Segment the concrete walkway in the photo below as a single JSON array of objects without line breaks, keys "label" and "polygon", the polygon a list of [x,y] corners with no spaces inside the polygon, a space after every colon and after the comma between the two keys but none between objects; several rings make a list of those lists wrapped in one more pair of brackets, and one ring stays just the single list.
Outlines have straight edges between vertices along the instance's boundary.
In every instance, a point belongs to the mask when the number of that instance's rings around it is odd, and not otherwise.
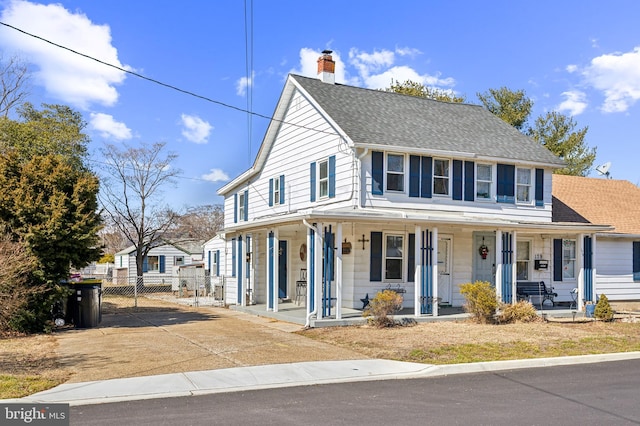
[{"label": "concrete walkway", "polygon": [[158,398],[164,398],[287,387],[349,382],[397,379],[423,378],[456,374],[487,372],[506,370],[626,360],[640,358],[640,352],[623,353],[491,362],[448,365],[433,365],[384,360],[358,360],[306,362],[223,369],[110,380],[66,384],[16,400],[0,400],[0,402],[43,403],[68,403],[72,406]]}]

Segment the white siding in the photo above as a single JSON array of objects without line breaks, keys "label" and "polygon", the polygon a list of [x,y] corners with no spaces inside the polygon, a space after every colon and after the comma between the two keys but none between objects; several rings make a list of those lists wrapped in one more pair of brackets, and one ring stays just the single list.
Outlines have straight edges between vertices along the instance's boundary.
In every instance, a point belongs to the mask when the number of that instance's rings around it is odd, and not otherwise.
[{"label": "white siding", "polygon": [[631,239],[607,239],[604,237],[598,237],[596,243],[596,280],[595,291],[597,295],[605,294],[609,299],[614,301],[629,300],[640,300],[640,282],[633,282],[633,261],[632,257],[633,249]]}]

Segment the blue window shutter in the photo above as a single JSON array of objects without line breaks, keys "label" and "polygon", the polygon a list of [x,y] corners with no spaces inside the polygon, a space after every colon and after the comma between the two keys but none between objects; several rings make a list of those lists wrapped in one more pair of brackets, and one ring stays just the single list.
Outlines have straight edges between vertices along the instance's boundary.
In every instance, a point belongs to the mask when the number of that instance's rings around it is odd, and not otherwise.
[{"label": "blue window shutter", "polygon": [[462,190],[463,192],[463,162],[460,160],[453,160],[453,179],[452,200],[462,200],[463,195]]},{"label": "blue window shutter", "polygon": [[410,282],[415,282],[415,234],[411,232],[408,236],[408,250],[409,250],[408,254],[407,281]]},{"label": "blue window shutter", "polygon": [[382,152],[378,151],[372,151],[372,194],[377,195],[383,195],[383,180],[384,174],[383,170],[384,156]]},{"label": "blue window shutter", "polygon": [[535,206],[544,206],[544,169],[535,169]]},{"label": "blue window shutter", "polygon": [[160,255],[159,258],[159,272],[161,273],[165,273],[166,262],[166,258],[165,255]]},{"label": "blue window shutter", "polygon": [[246,221],[248,221],[248,198],[249,200],[248,194],[248,190],[245,190],[244,193],[244,216],[243,220]]},{"label": "blue window shutter", "polygon": [[316,199],[316,162],[312,162],[310,165],[310,201],[315,203]]},{"label": "blue window shutter", "polygon": [[370,281],[374,282],[378,282],[382,281],[382,252],[383,248],[382,243],[382,232],[371,232],[370,243],[371,248],[370,253]]},{"label": "blue window shutter", "polygon": [[432,157],[422,157],[421,172],[421,198],[432,198],[432,173],[433,175]]},{"label": "blue window shutter", "polygon": [[232,277],[235,277],[236,275],[236,240],[234,237],[231,241],[232,249],[232,273]]},{"label": "blue window shutter", "polygon": [[238,195],[236,194],[234,194],[234,223],[237,223],[238,219]]},{"label": "blue window shutter", "polygon": [[554,281],[562,281],[563,276],[562,269],[562,239],[553,239],[553,271]]},{"label": "blue window shutter", "polygon": [[216,250],[216,276],[219,276],[220,274],[220,250]]},{"label": "blue window shutter", "polygon": [[284,175],[281,175],[280,178],[280,196],[279,194],[280,199],[279,201],[281,205],[285,203],[285,179]]},{"label": "blue window shutter", "polygon": [[515,203],[515,165],[497,164],[497,202],[504,203]]},{"label": "blue window shutter", "polygon": [[210,272],[211,274],[211,263],[212,265],[211,259],[212,261],[211,257],[212,255],[211,251],[208,251],[208,268],[207,268]]},{"label": "blue window shutter", "polygon": [[146,255],[143,259],[143,263],[142,268],[143,273],[149,272],[148,271],[148,259]]},{"label": "blue window shutter", "polygon": [[409,197],[420,197],[420,157],[418,156],[410,155],[409,162]]},{"label": "blue window shutter", "polygon": [[640,281],[640,241],[634,241],[633,244],[633,280],[636,281]]},{"label": "blue window shutter", "polygon": [[273,186],[274,186],[273,178],[272,178],[270,179],[269,180],[269,194],[268,203],[269,207],[272,207],[274,204],[274,190]]},{"label": "blue window shutter", "polygon": [[333,156],[329,157],[328,161],[329,173],[329,183],[328,194],[329,198],[335,198],[336,182],[336,158],[334,154]]},{"label": "blue window shutter", "polygon": [[475,197],[475,163],[472,161],[465,161],[464,166],[464,201],[474,201]]}]

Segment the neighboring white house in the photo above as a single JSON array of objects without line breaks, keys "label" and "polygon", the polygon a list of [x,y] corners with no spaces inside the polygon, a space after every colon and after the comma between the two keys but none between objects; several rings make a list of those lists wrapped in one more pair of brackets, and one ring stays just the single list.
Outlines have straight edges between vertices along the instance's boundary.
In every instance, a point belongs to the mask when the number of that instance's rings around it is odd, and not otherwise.
[{"label": "neighboring white house", "polygon": [[[215,237],[204,243],[204,260],[205,268],[210,278],[211,288],[213,289],[216,299],[223,300],[225,304],[236,304],[237,280],[225,281],[226,276],[231,276],[233,271],[227,269],[227,265],[231,263],[226,260],[226,249],[227,245],[222,235],[216,235]],[[251,281],[248,281],[247,290],[251,290]],[[222,292],[225,294],[219,294],[215,292]]]},{"label": "neighboring white house", "polygon": [[[597,233],[592,246],[595,254],[594,271],[594,292],[598,295],[605,294],[611,301],[621,301],[640,300],[640,188],[627,181],[619,180],[553,175],[553,219],[586,223],[606,223],[614,226],[614,230]],[[555,278],[556,282],[563,279],[562,274],[557,274]]]},{"label": "neighboring white house", "polygon": [[517,281],[543,280],[550,285],[554,280],[553,250],[556,239],[562,241],[563,282],[556,282],[557,301],[570,301],[570,289],[579,288],[581,300],[594,300],[592,249],[597,233],[612,229],[606,225],[552,221],[552,171],[565,165],[557,156],[480,106],[439,101],[334,83],[334,63],[329,51],[318,60],[319,79],[289,75],[253,166],[217,191],[224,197],[225,223],[220,238],[212,243],[230,287],[235,289],[235,304],[246,304],[246,290],[251,288],[254,301],[278,312],[280,300],[294,299],[300,282],[306,283],[306,307],[308,318],[341,318],[343,307],[362,309],[362,299],[390,286],[404,293],[404,308],[411,308],[416,316],[437,315],[440,305],[462,306],[459,284],[477,280],[491,281],[503,301],[513,302]]},{"label": "neighboring white house", "polygon": [[[151,248],[143,262],[143,275],[145,279],[145,284],[160,285],[170,284],[177,289],[178,283],[179,267],[185,265],[189,265],[203,262],[202,242],[187,241],[187,242],[174,243],[168,242],[164,244]],[[113,277],[115,282],[122,283],[133,283],[137,274],[136,269],[135,247],[131,246],[115,254],[114,271]]]}]

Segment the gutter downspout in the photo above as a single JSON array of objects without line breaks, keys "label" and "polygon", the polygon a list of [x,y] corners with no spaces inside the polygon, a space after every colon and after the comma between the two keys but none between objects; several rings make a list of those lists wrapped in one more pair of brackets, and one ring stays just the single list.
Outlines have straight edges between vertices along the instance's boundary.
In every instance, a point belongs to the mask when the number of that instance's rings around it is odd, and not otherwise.
[{"label": "gutter downspout", "polygon": [[[308,313],[306,316],[305,328],[309,328],[310,326],[310,320],[312,316],[317,316],[318,305],[317,300],[315,304],[314,302],[314,310]],[[314,231],[315,232],[317,237],[319,237],[319,232],[316,227],[315,227],[307,222],[307,220],[303,218],[303,224],[308,228]],[[307,291],[309,291],[309,285],[307,285]],[[309,275],[308,278],[309,280]],[[315,287],[314,290],[315,292]]]}]

